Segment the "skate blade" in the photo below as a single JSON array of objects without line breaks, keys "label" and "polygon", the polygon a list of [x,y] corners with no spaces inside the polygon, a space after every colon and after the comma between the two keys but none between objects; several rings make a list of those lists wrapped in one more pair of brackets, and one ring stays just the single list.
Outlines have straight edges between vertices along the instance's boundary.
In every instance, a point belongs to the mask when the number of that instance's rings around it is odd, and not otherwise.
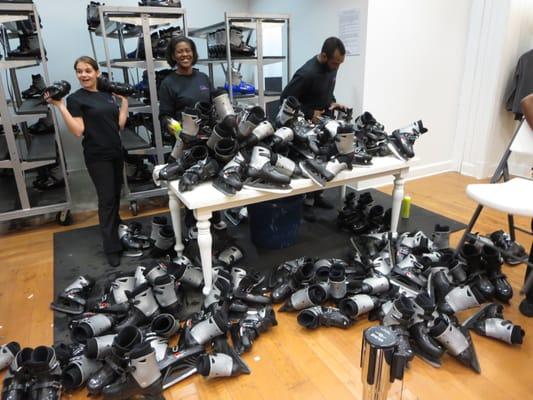
[{"label": "skate blade", "polygon": [[163,391],[170,387],[176,384],[197,373],[197,368],[192,366],[183,366],[183,368],[176,370],[169,371],[168,376],[166,373],[163,378],[162,385]]},{"label": "skate blade", "polygon": [[234,188],[229,185],[228,185],[221,181],[217,180],[213,180],[212,185],[215,189],[219,190],[222,193],[227,196],[233,196],[237,193],[236,192],[235,188]]},{"label": "skate blade", "polygon": [[84,306],[80,305],[76,306],[69,306],[64,304],[56,303],[58,302],[53,302],[50,304],[50,308],[55,311],[61,312],[67,314],[74,315],[78,315],[83,313],[84,311]]},{"label": "skate blade", "polygon": [[299,164],[300,168],[304,174],[304,175],[310,179],[316,184],[322,187],[325,187],[326,180],[318,174],[317,174],[309,168],[307,166],[304,162],[300,162]]},{"label": "skate blade", "polygon": [[430,365],[435,368],[440,368],[442,365],[441,359],[437,360],[430,358],[427,356],[415,346],[413,346],[413,350],[414,350],[416,356],[417,356],[422,360]]},{"label": "skate blade", "polygon": [[461,325],[462,326],[467,329],[472,329],[475,323],[481,318],[483,318],[486,309],[492,305],[494,303],[489,303],[484,305],[477,311],[465,320]]},{"label": "skate blade", "polygon": [[278,185],[262,182],[258,180],[251,179],[244,182],[243,187],[249,189],[251,189],[263,192],[273,193],[277,193],[282,194],[291,193],[293,189],[290,185]]},{"label": "skate blade", "polygon": [[122,255],[125,257],[139,257],[143,255],[143,251],[141,250],[134,250],[130,249],[130,250],[123,251]]},{"label": "skate blade", "polygon": [[402,161],[407,161],[407,159],[401,155],[396,147],[393,143],[389,141],[387,144],[387,147],[395,157]]}]

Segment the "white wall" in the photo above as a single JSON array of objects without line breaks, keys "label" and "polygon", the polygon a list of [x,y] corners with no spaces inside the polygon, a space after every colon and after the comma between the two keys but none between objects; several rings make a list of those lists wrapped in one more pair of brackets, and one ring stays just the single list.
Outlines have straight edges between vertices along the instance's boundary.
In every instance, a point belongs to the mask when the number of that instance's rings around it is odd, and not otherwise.
[{"label": "white wall", "polygon": [[370,112],[391,131],[421,118],[430,131],[419,138],[415,145],[415,153],[420,159],[412,169],[411,176],[425,175],[448,170],[452,167],[452,156],[460,90],[462,79],[471,1],[459,0],[398,0],[394,1],[370,0],[369,4],[363,103],[364,109]]},{"label": "white wall", "polygon": [[[42,33],[48,55],[48,67],[51,81],[64,79],[71,82],[74,91],[79,87],[73,69],[73,60],[82,55],[93,55],[86,23],[86,7],[90,0],[33,0],[41,17],[43,28]],[[245,12],[248,8],[248,0],[183,0],[182,5],[187,11],[188,26],[197,27],[223,21],[224,11],[234,11]],[[61,130],[69,170],[85,169],[80,140],[69,134],[63,124]],[[134,6],[138,5],[138,0],[107,0],[105,5],[128,6]],[[20,74],[21,89],[28,87],[31,81],[30,72],[36,72],[28,69]],[[96,37],[95,42],[99,60],[105,60],[101,37]],[[126,40],[126,50],[134,50],[136,46],[136,39]],[[111,53],[114,58],[119,56],[116,40],[111,40],[112,44]],[[205,55],[206,51],[205,47],[200,47],[200,51]],[[116,80],[121,79],[121,74],[116,72]],[[198,42],[199,46],[202,46],[202,42]],[[203,46],[207,47],[204,40]]]},{"label": "white wall", "polygon": [[367,0],[331,0],[327,2],[316,0],[250,0],[250,13],[265,13],[290,14],[291,46],[291,73],[293,73],[309,59],[320,52],[323,42],[328,36],[339,36],[338,19],[338,14],[341,10],[357,8],[361,10],[362,25],[361,30],[362,35],[361,39],[362,47],[360,56],[347,56],[338,73],[335,94],[338,102],[354,108],[354,113],[358,113],[362,110],[365,46]]},{"label": "white wall", "polygon": [[[463,82],[461,94],[461,110],[458,120],[456,143],[456,166],[462,173],[480,178],[491,176],[517,125],[513,114],[505,110],[505,96],[509,88],[518,58],[533,46],[533,0],[474,0],[470,24],[467,58],[465,64],[465,78]],[[532,162],[524,157],[513,157],[511,161],[511,173],[527,174]]]}]

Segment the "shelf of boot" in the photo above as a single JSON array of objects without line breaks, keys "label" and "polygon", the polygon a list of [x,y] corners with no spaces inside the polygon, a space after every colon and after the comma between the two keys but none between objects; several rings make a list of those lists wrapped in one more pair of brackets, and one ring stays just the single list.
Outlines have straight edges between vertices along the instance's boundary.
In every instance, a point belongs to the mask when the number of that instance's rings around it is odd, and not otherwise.
[{"label": "shelf of boot", "polygon": [[[112,68],[137,68],[146,69],[147,64],[145,60],[125,59],[113,59],[109,61]],[[154,68],[170,68],[166,60],[158,59],[154,59]],[[98,64],[106,68],[107,63],[104,61],[102,61]]]},{"label": "shelf of boot", "polygon": [[0,69],[8,69],[23,68],[36,66],[40,64],[40,59],[33,57],[28,58],[8,58],[0,60]]},{"label": "shelf of boot", "polygon": [[[119,22],[109,21],[106,17],[106,36],[109,38],[117,39],[121,36],[117,33],[120,26]],[[123,26],[122,31],[122,38],[126,39],[129,38],[134,38],[139,37],[143,30],[138,29],[133,31],[125,30]],[[95,29],[91,31],[98,37],[102,37],[103,33],[101,29],[101,25]]]},{"label": "shelf of boot", "polygon": [[134,7],[100,6],[105,16],[111,21],[118,22],[123,24],[142,25],[143,15],[148,15],[148,21],[150,26],[175,23],[177,18],[181,18],[185,13],[185,9],[174,7]]},{"label": "shelf of boot", "polygon": [[[198,59],[197,64],[217,64],[221,63],[223,64],[227,63],[227,58],[209,58],[205,59]],[[259,58],[255,57],[232,57],[230,61],[238,63],[248,63],[257,64]],[[264,65],[273,64],[281,62],[287,58],[284,56],[266,56],[262,58]]]},{"label": "shelf of boot", "polygon": [[9,148],[8,148],[6,139],[4,134],[1,134],[0,137],[0,162],[9,159]]},{"label": "shelf of boot", "polygon": [[[1,15],[0,16],[0,24],[2,24],[12,22],[23,21],[28,19],[28,15],[26,14],[3,14]],[[0,14],[4,11],[0,9]]]},{"label": "shelf of boot", "polygon": [[[198,38],[202,38],[206,39],[208,34],[216,31],[221,29],[225,29],[225,22],[220,22],[205,27],[199,28],[193,28],[189,29],[189,36]],[[229,17],[230,21],[230,27],[237,28],[245,30],[254,30],[257,26],[254,18],[237,18]],[[270,18],[267,17],[263,18],[259,18],[264,26],[270,24],[277,25],[282,24],[286,22],[286,20],[282,18]]]},{"label": "shelf of boot", "polygon": [[43,114],[44,117],[48,111],[48,104],[42,104],[42,99],[37,98],[35,99],[28,99],[24,100],[19,108],[15,108],[15,113],[21,115],[26,115],[37,116],[34,114]]},{"label": "shelf of boot", "polygon": [[151,108],[150,105],[146,104],[141,100],[138,98],[132,97],[128,97],[128,108],[130,112],[151,112]]},{"label": "shelf of boot", "polygon": [[31,139],[29,145],[27,145],[23,138],[20,139],[21,145],[20,144],[21,160],[28,162],[43,161],[56,161],[55,133],[48,133],[47,134],[35,135],[30,135]]},{"label": "shelf of boot", "polygon": [[144,139],[134,131],[128,128],[124,128],[121,134],[122,143],[126,151],[130,152],[130,151],[142,149],[147,149],[151,147],[151,144]]}]

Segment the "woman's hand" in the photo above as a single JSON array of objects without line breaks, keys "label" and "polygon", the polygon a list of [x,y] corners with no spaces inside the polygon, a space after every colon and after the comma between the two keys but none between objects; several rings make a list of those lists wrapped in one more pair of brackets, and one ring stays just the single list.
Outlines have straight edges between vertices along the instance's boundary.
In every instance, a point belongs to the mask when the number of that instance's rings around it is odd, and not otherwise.
[{"label": "woman's hand", "polygon": [[59,107],[63,104],[63,100],[62,99],[58,100],[54,100],[50,95],[48,91],[44,92],[44,100],[45,102],[54,106]]},{"label": "woman's hand", "polygon": [[112,95],[119,99],[121,103],[121,105],[125,103],[128,103],[128,101],[127,97],[114,93],[112,93]]}]

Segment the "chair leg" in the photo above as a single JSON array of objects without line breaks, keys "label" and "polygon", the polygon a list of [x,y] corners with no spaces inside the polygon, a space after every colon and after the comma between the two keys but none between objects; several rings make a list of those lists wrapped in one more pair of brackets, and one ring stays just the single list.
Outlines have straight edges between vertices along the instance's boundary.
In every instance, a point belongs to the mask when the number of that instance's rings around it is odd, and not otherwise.
[{"label": "chair leg", "polygon": [[516,241],[515,227],[514,220],[514,216],[510,214],[508,214],[507,217],[508,217],[508,221],[510,238],[512,241]]},{"label": "chair leg", "polygon": [[456,248],[455,253],[457,255],[459,254],[468,236],[471,232],[480,214],[483,209],[483,205],[478,205],[467,227],[466,227],[462,237],[461,238]]}]

